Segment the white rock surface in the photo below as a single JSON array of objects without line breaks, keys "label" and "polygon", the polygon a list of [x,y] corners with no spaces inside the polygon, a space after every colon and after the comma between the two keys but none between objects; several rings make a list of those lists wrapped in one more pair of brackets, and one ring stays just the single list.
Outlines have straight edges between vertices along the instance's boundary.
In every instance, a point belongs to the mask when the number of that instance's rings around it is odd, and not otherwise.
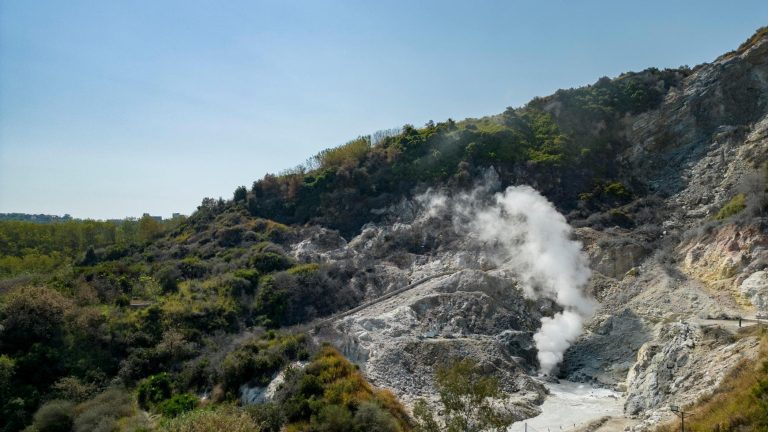
[{"label": "white rock surface", "polygon": [[759,310],[764,311],[768,306],[768,271],[758,271],[753,273],[741,283],[740,292]]}]

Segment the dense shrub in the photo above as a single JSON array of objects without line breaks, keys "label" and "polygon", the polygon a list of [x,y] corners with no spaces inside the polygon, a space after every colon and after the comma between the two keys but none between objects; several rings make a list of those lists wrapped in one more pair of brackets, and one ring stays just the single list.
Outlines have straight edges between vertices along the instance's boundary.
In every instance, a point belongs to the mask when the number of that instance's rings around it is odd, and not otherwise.
[{"label": "dense shrub", "polygon": [[0,305],[0,324],[4,330],[0,334],[0,348],[9,353],[26,349],[34,343],[55,341],[62,336],[65,315],[73,306],[71,301],[52,289],[41,287],[23,287],[7,295],[4,304]]},{"label": "dense shrub", "polygon": [[264,404],[251,405],[247,407],[247,411],[261,432],[280,432],[285,422],[285,417],[281,408],[281,407],[274,403],[262,403]]},{"label": "dense shrub", "polygon": [[193,257],[182,259],[178,264],[178,269],[181,273],[182,277],[189,279],[194,279],[201,278],[207,273],[208,269],[206,265],[200,259]]},{"label": "dense shrub", "polygon": [[185,413],[161,425],[159,432],[261,432],[258,427],[247,413],[243,411],[233,407],[224,406],[214,410],[196,410]]},{"label": "dense shrub", "polygon": [[181,414],[192,410],[197,406],[198,400],[195,396],[188,393],[174,395],[169,399],[161,402],[156,406],[156,411],[167,417],[175,417]]},{"label": "dense shrub", "polygon": [[308,347],[305,337],[287,334],[279,334],[270,332],[262,337],[249,340],[228,354],[224,359],[222,368],[223,382],[225,389],[234,395],[242,384],[251,383],[262,386],[268,384],[276,373],[291,361],[308,358]]},{"label": "dense shrub", "polygon": [[74,415],[74,404],[68,401],[58,400],[54,400],[43,404],[35,414],[33,424],[36,429],[40,432],[70,432],[72,428]]},{"label": "dense shrub", "polygon": [[271,252],[257,253],[250,260],[250,265],[261,273],[265,274],[285,270],[292,266],[291,260],[283,255]]},{"label": "dense shrub", "polygon": [[78,405],[76,409],[78,413],[74,423],[73,432],[111,432],[116,430],[118,421],[135,415],[132,395],[123,389],[117,388],[110,388],[91,399]]},{"label": "dense shrub", "polygon": [[161,288],[163,293],[172,293],[177,291],[178,287],[178,283],[182,276],[181,271],[174,265],[171,264],[162,266],[156,273],[155,277]]},{"label": "dense shrub", "polygon": [[141,381],[137,387],[137,398],[140,408],[149,409],[160,403],[170,398],[172,394],[172,383],[170,377],[167,373],[162,373],[148,377]]},{"label": "dense shrub", "polygon": [[282,406],[289,425],[297,430],[328,431],[397,431],[410,429],[410,420],[404,409],[389,393],[374,389],[364,379],[357,369],[335,350],[326,345],[304,370],[294,370],[286,374],[286,380],[277,400]]},{"label": "dense shrub", "polygon": [[[460,359],[451,364],[439,367],[436,372],[436,380],[441,402],[445,410],[442,416],[445,422],[444,430],[448,432],[481,432],[491,430],[506,431],[515,419],[515,415],[506,408],[494,403],[494,399],[501,397],[500,383],[494,376],[484,372],[482,368],[471,359]],[[420,400],[415,406],[414,411],[419,430],[426,431],[435,431],[436,420],[424,401]]]}]

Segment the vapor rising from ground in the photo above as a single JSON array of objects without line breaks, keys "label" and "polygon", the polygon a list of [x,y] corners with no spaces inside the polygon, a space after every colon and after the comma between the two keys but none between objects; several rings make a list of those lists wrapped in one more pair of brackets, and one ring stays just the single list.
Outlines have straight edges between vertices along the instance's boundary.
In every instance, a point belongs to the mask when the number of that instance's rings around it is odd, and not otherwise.
[{"label": "vapor rising from ground", "polygon": [[543,317],[541,327],[534,336],[542,374],[550,374],[563,358],[563,353],[583,331],[583,323],[593,312],[596,306],[594,301],[586,295],[584,289],[590,277],[587,256],[583,253],[581,243],[571,238],[572,231],[565,219],[547,199],[529,186],[508,187],[505,191],[492,194],[493,185],[486,184],[470,192],[451,197],[441,193],[430,191],[420,197],[419,201],[426,205],[426,217],[450,216],[457,233],[486,246],[497,266],[516,274],[526,295],[532,299],[545,298],[553,300],[564,309],[551,317]]}]

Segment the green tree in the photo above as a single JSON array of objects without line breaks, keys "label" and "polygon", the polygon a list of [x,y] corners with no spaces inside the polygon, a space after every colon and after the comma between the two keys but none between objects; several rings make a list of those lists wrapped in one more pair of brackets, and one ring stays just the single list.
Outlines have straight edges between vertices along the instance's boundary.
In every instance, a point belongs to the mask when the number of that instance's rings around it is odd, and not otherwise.
[{"label": "green tree", "polygon": [[247,198],[247,190],[245,186],[240,186],[235,189],[233,198],[235,202],[245,202]]},{"label": "green tree", "polygon": [[154,239],[159,237],[162,233],[163,229],[162,224],[158,221],[150,216],[145,214],[139,221],[138,230],[138,236],[141,241],[150,241]]}]

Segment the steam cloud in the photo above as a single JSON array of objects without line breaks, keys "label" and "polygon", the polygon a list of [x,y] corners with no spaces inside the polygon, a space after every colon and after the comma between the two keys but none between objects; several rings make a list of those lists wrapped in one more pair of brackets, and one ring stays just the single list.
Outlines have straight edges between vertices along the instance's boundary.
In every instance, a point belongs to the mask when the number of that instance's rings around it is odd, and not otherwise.
[{"label": "steam cloud", "polygon": [[471,193],[449,198],[442,194],[428,194],[428,217],[450,212],[456,231],[496,248],[499,267],[514,272],[521,281],[525,294],[531,298],[550,298],[564,309],[551,317],[544,317],[540,328],[534,336],[542,373],[549,374],[563,359],[564,352],[583,331],[583,321],[594,313],[595,302],[586,295],[584,290],[591,273],[581,243],[571,239],[572,231],[566,220],[547,199],[529,186],[510,187],[503,192],[494,194],[490,200],[482,198],[490,195],[491,186],[477,189]]}]

